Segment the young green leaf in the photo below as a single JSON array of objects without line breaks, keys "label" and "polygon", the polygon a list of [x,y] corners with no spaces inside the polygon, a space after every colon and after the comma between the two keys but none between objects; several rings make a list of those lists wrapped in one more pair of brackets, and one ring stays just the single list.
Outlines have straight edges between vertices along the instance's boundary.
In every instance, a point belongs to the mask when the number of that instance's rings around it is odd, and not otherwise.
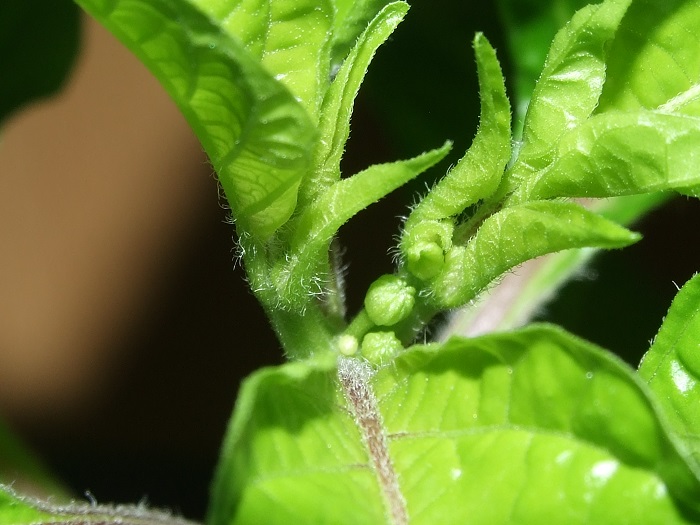
[{"label": "young green leaf", "polygon": [[700,465],[700,274],[696,275],[687,282],[676,296],[656,338],[640,364],[639,374],[648,384],[657,397],[666,417],[677,434],[685,443],[697,465]]},{"label": "young green leaf", "polygon": [[608,0],[600,4],[587,6],[576,13],[569,23],[557,33],[549,52],[541,75],[534,90],[524,123],[523,143],[516,161],[507,174],[508,187],[513,188],[528,178],[531,174],[547,167],[555,158],[556,146],[562,134],[588,118],[597,105],[605,78],[605,65],[609,44],[631,0]]},{"label": "young green leaf", "polygon": [[679,114],[669,114],[658,111],[641,110],[632,112],[610,111],[594,116],[563,136],[558,145],[557,158],[548,170],[544,170],[523,183],[518,191],[519,195],[534,199],[568,196],[573,197],[604,197],[680,189],[686,191],[700,184],[700,122],[696,117]]},{"label": "young green leaf", "polygon": [[358,36],[365,31],[370,22],[386,5],[390,4],[392,0],[332,0],[336,10],[333,31],[332,68],[338,68],[343,63],[351,48],[355,47]]},{"label": "young green leaf", "polygon": [[550,201],[537,201],[502,209],[485,220],[465,245],[456,245],[447,254],[443,271],[428,285],[431,292],[429,300],[441,309],[460,306],[473,298],[501,274],[523,262],[545,254],[572,248],[592,246],[604,248],[620,248],[637,241],[638,235],[574,203]]},{"label": "young green leaf", "polygon": [[[600,249],[594,248],[583,248],[554,253],[528,261],[518,267],[516,271],[507,274],[498,279],[497,283],[474,301],[450,315],[448,322],[443,325],[436,337],[438,341],[447,339],[452,335],[476,336],[497,331],[511,330],[523,326],[542,310],[543,305],[553,299],[560,288],[569,280],[575,277],[593,258]],[[630,225],[641,216],[668,200],[669,194],[650,193],[602,200],[590,203],[589,209],[618,224],[625,226]]]},{"label": "young green leaf", "polygon": [[[202,143],[216,170],[241,233],[247,232],[258,240],[268,239],[294,212],[299,182],[310,166],[310,152],[315,139],[315,128],[309,114],[286,87],[272,76],[239,40],[228,33],[223,20],[211,19],[187,1],[149,0],[78,0],[79,4],[92,14],[136,54],[160,81],[180,108]],[[276,40],[275,45],[286,44],[281,40]]]},{"label": "young green leaf", "polygon": [[472,339],[455,339],[445,344],[409,349],[375,372],[356,358],[341,358],[337,372],[332,360],[296,363],[258,372],[245,382],[224,446],[222,460],[215,481],[208,521],[212,525],[231,525],[259,522],[264,515],[265,523],[377,523],[408,524],[462,523],[493,525],[517,523],[544,524],[555,521],[572,525],[593,523],[664,524],[693,523],[700,496],[700,485],[693,470],[685,463],[641,381],[628,367],[598,348],[552,327],[536,326],[520,332]]},{"label": "young green leaf", "polygon": [[439,220],[457,215],[473,204],[490,196],[497,188],[506,165],[511,155],[510,105],[506,93],[503,77],[495,51],[484,36],[478,32],[473,42],[478,70],[481,106],[480,122],[478,130],[470,148],[458,163],[430,191],[413,210],[406,223],[406,230],[410,230],[414,225],[427,220]]},{"label": "young green leaf", "polygon": [[393,2],[382,9],[358,38],[356,43],[339,69],[323,101],[319,123],[319,137],[314,154],[313,175],[303,182],[300,191],[300,205],[310,202],[333,183],[340,179],[340,163],[349,134],[353,104],[370,63],[377,49],[390,35],[401,21],[408,9],[406,2]]},{"label": "young green leaf", "polygon": [[441,148],[429,151],[409,160],[371,166],[363,171],[351,177],[338,181],[321,195],[293,222],[294,234],[291,240],[289,255],[274,268],[272,277],[279,296],[288,303],[279,305],[283,308],[303,309],[315,292],[316,283],[309,281],[309,276],[317,276],[323,274],[323,265],[331,240],[341,226],[355,214],[420,174],[441,160],[449,151],[452,143],[447,143]]},{"label": "young green leaf", "polygon": [[520,0],[499,0],[499,13],[504,25],[513,67],[514,104],[516,120],[516,130],[515,135],[519,140],[522,129],[522,121],[536,83],[541,74],[544,63],[553,38],[559,29],[566,24],[574,13],[588,4],[588,0],[535,0],[525,3]]},{"label": "young green leaf", "polygon": [[235,0],[223,0],[215,2],[208,0],[186,0],[218,23],[223,30],[240,41],[252,58],[258,62],[275,78],[286,86],[314,119],[318,116],[320,105],[330,81],[332,27],[333,23],[333,7],[330,0],[255,0],[251,1]]},{"label": "young green leaf", "polygon": [[439,181],[411,212],[405,224],[401,240],[401,250],[410,272],[420,279],[429,279],[439,272],[444,261],[444,255],[451,247],[453,218],[475,203],[490,196],[497,188],[511,154],[510,106],[507,98],[503,77],[495,51],[482,34],[477,34],[473,42],[477,62],[480,87],[481,111],[479,128],[470,148],[454,168],[449,171],[443,179]]}]

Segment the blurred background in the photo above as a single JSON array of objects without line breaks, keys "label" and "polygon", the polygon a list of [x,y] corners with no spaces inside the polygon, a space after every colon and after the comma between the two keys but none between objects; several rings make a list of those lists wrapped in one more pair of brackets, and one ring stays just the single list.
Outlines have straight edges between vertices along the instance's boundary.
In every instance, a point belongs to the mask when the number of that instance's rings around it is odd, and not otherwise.
[{"label": "blurred background", "polygon": [[[165,93],[140,63],[99,25],[80,15],[80,49],[69,78],[57,96],[27,105],[5,120],[0,138],[0,414],[78,497],[88,490],[101,502],[150,502],[201,520],[220,443],[241,379],[260,366],[283,362],[280,348],[233,259],[234,232],[221,205],[213,171],[194,136]],[[412,156],[449,138],[455,141],[454,155],[430,175],[437,177],[468,147],[478,122],[477,84],[470,42],[475,31],[483,30],[499,51],[507,78],[510,70],[496,7],[487,2],[476,12],[464,2],[416,0],[405,22],[376,57],[358,101],[343,171],[349,175],[372,163]],[[700,267],[700,235],[696,226],[700,211],[697,201],[677,199],[636,225],[646,239],[629,249],[600,256],[585,277],[571,283],[541,315],[617,352],[633,364],[639,361],[678,287]],[[368,282],[391,267],[390,249],[405,207],[430,180],[424,179],[363,212],[340,232],[349,265],[350,310],[358,309]],[[53,45],[47,34],[32,41],[39,49]]]}]

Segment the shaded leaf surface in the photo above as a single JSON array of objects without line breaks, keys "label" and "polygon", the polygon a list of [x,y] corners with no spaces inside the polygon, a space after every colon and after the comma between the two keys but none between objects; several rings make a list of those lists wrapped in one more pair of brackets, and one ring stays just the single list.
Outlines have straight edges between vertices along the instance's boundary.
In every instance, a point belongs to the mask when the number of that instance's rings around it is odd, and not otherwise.
[{"label": "shaded leaf surface", "polygon": [[80,11],[72,0],[55,0],[48,2],[41,0],[3,0],[0,4],[0,61],[3,73],[0,79],[0,123],[4,120],[11,112],[34,99],[51,95],[61,87],[78,51],[80,23]]},{"label": "shaded leaf surface", "polygon": [[[688,523],[670,495],[697,502],[700,486],[664,427],[642,385],[631,370],[596,347],[551,327],[537,326],[523,331],[410,349],[370,379],[390,455],[411,524],[448,523],[542,523],[597,524]],[[323,363],[295,363],[257,373],[245,384],[224,448],[224,458],[216,481],[209,522],[213,525],[256,522],[264,516],[267,523],[387,523],[386,488],[379,482],[361,432],[353,419],[358,407],[349,405],[338,383],[331,357]]]}]

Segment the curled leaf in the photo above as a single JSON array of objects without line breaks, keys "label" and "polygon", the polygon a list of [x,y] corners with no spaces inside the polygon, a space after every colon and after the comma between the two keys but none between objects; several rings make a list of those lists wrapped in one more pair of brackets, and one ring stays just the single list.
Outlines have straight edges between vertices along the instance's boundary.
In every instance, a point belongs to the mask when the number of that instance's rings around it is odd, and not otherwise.
[{"label": "curled leaf", "polygon": [[639,239],[638,235],[574,203],[547,201],[537,201],[502,209],[485,220],[465,245],[456,245],[448,252],[443,271],[429,285],[432,295],[429,299],[441,308],[457,307],[472,299],[495,279],[508,270],[530,259],[546,254],[572,248],[588,247],[617,248],[629,245]]}]

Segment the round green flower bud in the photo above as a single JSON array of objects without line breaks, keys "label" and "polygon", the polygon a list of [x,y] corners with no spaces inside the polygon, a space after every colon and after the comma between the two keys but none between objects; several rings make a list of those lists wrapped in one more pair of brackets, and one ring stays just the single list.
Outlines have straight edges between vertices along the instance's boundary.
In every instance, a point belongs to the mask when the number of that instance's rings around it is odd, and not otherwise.
[{"label": "round green flower bud", "polygon": [[380,366],[385,364],[392,360],[399,352],[403,350],[403,346],[400,341],[393,332],[369,332],[363,339],[361,347],[362,356],[371,364],[376,366]]},{"label": "round green flower bud", "polygon": [[415,289],[407,284],[404,279],[394,275],[383,275],[370,286],[364,301],[365,309],[370,319],[375,325],[384,326],[391,326],[405,319],[411,312],[415,303]]}]

